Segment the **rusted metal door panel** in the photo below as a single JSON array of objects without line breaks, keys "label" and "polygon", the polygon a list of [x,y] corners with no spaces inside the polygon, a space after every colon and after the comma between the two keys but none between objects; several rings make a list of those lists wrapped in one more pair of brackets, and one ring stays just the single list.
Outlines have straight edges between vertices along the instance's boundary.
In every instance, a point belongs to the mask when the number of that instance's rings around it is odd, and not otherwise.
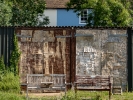
[{"label": "rusted metal door panel", "polygon": [[125,86],[126,88],[127,82],[127,30],[123,30],[113,29],[98,30],[92,29],[93,30],[88,30],[78,29],[80,30],[76,30],[76,75],[106,75],[117,76],[123,79],[123,86]]},{"label": "rusted metal door panel", "polygon": [[[21,78],[21,82],[24,83],[26,82],[26,75],[29,74],[66,74],[67,81],[70,81],[70,45],[71,43],[70,38],[58,38],[55,36],[63,36],[70,35],[71,33],[69,29],[53,29],[49,30],[49,29],[44,30],[46,29],[40,30],[42,29],[34,30],[22,29],[20,30],[16,30],[17,34],[21,35],[23,37],[18,37],[19,39],[19,44],[21,52],[21,58],[19,66],[19,71]],[[31,38],[28,38],[28,36],[31,36]]]}]

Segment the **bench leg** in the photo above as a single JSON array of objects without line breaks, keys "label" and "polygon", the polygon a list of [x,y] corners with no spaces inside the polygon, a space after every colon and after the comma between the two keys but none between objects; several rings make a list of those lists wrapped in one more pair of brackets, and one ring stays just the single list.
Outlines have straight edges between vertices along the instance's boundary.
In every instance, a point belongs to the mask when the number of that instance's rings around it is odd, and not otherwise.
[{"label": "bench leg", "polygon": [[27,89],[26,96],[27,100],[28,100],[28,87],[27,85]]},{"label": "bench leg", "polygon": [[75,99],[77,99],[77,85],[76,83],[74,88],[75,94]]},{"label": "bench leg", "polygon": [[109,92],[109,100],[111,100],[111,89]]}]

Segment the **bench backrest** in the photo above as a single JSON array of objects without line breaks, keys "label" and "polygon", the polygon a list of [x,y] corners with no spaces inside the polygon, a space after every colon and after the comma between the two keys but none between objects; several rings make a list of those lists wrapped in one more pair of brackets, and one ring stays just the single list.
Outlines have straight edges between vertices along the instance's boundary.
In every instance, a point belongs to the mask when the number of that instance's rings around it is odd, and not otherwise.
[{"label": "bench backrest", "polygon": [[51,74],[47,75],[43,74],[27,74],[27,83],[29,87],[38,87],[39,88],[40,87],[42,83],[51,83],[52,85],[52,87],[59,87],[63,86],[61,87],[65,86],[65,75],[63,74]]},{"label": "bench backrest", "polygon": [[95,76],[89,76],[77,75],[75,81],[76,82],[77,82],[79,86],[80,84],[80,86],[84,84],[84,85],[91,86],[105,87],[109,87],[110,81],[110,77],[108,76],[97,75]]}]

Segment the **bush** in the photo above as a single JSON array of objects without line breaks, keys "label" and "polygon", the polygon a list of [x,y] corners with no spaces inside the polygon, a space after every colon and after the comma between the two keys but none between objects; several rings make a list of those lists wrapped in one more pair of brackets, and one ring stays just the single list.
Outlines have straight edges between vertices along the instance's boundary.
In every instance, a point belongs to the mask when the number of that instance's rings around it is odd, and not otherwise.
[{"label": "bush", "polygon": [[19,93],[20,92],[20,88],[19,77],[18,75],[14,75],[14,73],[13,72],[9,72],[7,71],[4,75],[4,76],[0,82],[0,91],[12,92]]}]

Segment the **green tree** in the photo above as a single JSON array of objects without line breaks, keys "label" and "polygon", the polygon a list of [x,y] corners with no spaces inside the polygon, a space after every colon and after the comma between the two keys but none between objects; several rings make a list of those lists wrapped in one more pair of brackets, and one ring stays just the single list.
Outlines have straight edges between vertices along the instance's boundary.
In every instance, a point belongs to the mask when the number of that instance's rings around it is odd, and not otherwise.
[{"label": "green tree", "polygon": [[[45,0],[5,0],[8,5],[10,5],[12,13],[12,15],[13,15],[11,20],[10,21],[11,25],[16,26],[39,26],[46,25],[50,22],[49,21],[48,17],[44,16],[43,11],[44,13],[45,7]],[[39,17],[43,18],[40,21]]]},{"label": "green tree", "polygon": [[68,11],[70,8],[74,8],[76,10],[74,10],[78,15],[83,13],[79,13],[82,12],[83,9],[87,9],[91,8],[92,9],[90,13],[88,15],[87,25],[90,26],[130,26],[132,24],[133,20],[131,16],[132,16],[132,11],[133,10],[129,9],[130,5],[130,2],[128,1],[125,2],[125,0],[71,0],[66,4],[67,6]]},{"label": "green tree", "polygon": [[4,2],[0,1],[0,25],[2,26],[6,26],[11,25],[9,21],[10,21],[12,17],[11,8],[8,6],[9,5]]}]

